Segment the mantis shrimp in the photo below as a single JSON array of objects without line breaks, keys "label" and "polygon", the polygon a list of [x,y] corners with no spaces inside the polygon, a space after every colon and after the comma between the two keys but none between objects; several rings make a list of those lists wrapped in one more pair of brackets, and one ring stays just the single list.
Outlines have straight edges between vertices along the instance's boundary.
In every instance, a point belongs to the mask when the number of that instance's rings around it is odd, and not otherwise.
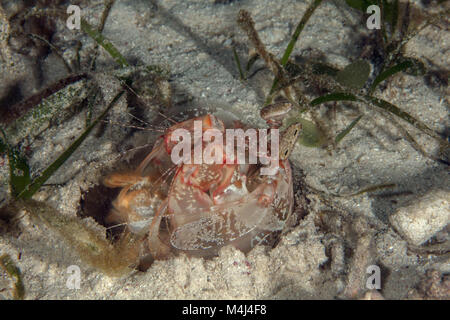
[{"label": "mantis shrimp", "polygon": [[[152,150],[134,171],[109,174],[103,182],[108,187],[122,189],[113,203],[113,207],[107,218],[109,222],[126,224],[129,232],[145,236],[143,251],[157,259],[167,257],[170,252],[183,252],[190,255],[207,257],[217,255],[219,248],[230,244],[246,253],[258,244],[273,245],[278,235],[295,221],[292,215],[293,207],[293,188],[291,167],[288,158],[301,129],[301,124],[294,124],[287,128],[281,136],[279,147],[279,157],[275,157],[276,165],[272,173],[263,175],[261,171],[268,166],[261,163],[240,163],[235,160],[229,161],[230,153],[223,145],[209,143],[205,138],[209,129],[221,134],[226,132],[224,123],[211,113],[200,117],[190,119],[173,125],[157,140]],[[211,146],[218,161],[212,163],[183,163],[173,164],[172,157],[180,142],[174,136],[178,128],[194,134],[194,139],[187,143],[192,146],[199,142],[203,148]],[[273,114],[279,117],[279,108],[286,109],[286,103],[279,103],[265,107],[261,113],[266,121]],[[245,143],[245,153],[249,155],[250,145],[249,138]],[[196,122],[201,124],[200,135],[195,133]],[[267,122],[272,125],[271,132],[276,129],[272,121]],[[236,159],[236,148],[234,148],[232,158]],[[269,156],[264,152],[260,159]]]}]

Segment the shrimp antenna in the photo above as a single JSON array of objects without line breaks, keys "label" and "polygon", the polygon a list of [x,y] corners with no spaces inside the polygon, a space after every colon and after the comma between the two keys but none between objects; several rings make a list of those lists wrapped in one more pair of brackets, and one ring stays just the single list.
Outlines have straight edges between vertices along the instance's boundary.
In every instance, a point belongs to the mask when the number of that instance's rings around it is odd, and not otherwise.
[{"label": "shrimp antenna", "polygon": [[101,122],[108,123],[114,125],[120,126],[120,127],[136,129],[148,131],[166,132],[164,131],[166,130],[159,128],[149,128],[136,126],[130,125],[126,125],[116,122],[109,120],[101,120]]},{"label": "shrimp antenna", "polygon": [[138,150],[144,149],[153,145],[153,143],[148,143],[141,146],[134,147],[124,151],[120,152],[113,160],[116,160],[131,152],[134,152]]},{"label": "shrimp antenna", "polygon": [[[124,81],[120,80],[123,86],[127,88],[126,89],[135,95],[140,101],[142,103],[145,105],[147,104],[143,101],[143,100],[140,95],[139,95],[127,84]],[[156,112],[167,120],[171,121],[172,123],[176,124],[177,122],[169,117],[168,117],[159,111]]]},{"label": "shrimp antenna", "polygon": [[128,225],[129,224],[128,222],[124,222],[124,223],[117,224],[107,227],[106,230],[108,230],[119,227]]},{"label": "shrimp antenna", "polygon": [[[175,166],[172,166],[163,172],[159,178],[155,181],[154,186],[157,186],[159,182],[166,178],[167,177],[175,171],[178,166],[177,165],[173,165]],[[152,188],[152,191],[154,191],[154,188]]]},{"label": "shrimp antenna", "polygon": [[157,128],[159,130],[163,131],[167,130],[167,128],[162,126],[158,126],[152,125],[149,123],[141,119],[134,115],[129,112],[126,112],[127,114],[133,118],[138,121],[142,124],[149,127]]}]

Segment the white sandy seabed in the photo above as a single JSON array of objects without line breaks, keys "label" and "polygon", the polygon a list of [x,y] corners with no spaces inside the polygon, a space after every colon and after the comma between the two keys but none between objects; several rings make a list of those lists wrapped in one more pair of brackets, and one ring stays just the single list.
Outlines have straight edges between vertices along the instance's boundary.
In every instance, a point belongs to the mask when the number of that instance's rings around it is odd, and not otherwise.
[{"label": "white sandy seabed", "polygon": [[[365,293],[366,265],[373,264],[380,266],[382,271],[382,293],[385,298],[405,298],[424,276],[426,270],[433,268],[445,273],[450,271],[448,256],[414,254],[407,248],[411,245],[418,246],[437,234],[448,239],[446,228],[450,220],[448,167],[424,157],[414,149],[394,125],[372,109],[360,106],[365,115],[355,129],[332,151],[297,145],[290,159],[294,166],[303,170],[306,183],[316,189],[333,193],[348,194],[369,186],[386,183],[396,183],[395,193],[373,196],[367,194],[352,198],[338,199],[342,218],[328,218],[337,224],[330,228],[345,229],[345,220],[360,221],[355,237],[344,240],[332,236],[334,231],[317,228],[317,214],[324,208],[317,196],[310,191],[311,211],[295,229],[285,235],[274,250],[259,246],[246,255],[230,247],[223,248],[218,257],[210,260],[181,256],[165,261],[158,261],[146,272],[136,272],[120,278],[111,278],[85,264],[59,236],[44,226],[33,224],[26,216],[20,221],[20,234],[6,233],[0,237],[0,253],[9,253],[21,270],[27,299],[293,299],[350,297],[353,290]],[[232,44],[236,45],[242,61],[247,55],[247,37],[236,25],[237,12],[244,8],[251,13],[261,38],[271,52],[280,57],[294,29],[307,6],[308,1],[231,1],[223,4],[212,1],[166,0],[150,6],[147,1],[119,1],[113,6],[103,33],[129,59],[145,63],[170,66],[174,100],[180,104],[186,103],[192,106],[216,106],[253,125],[264,125],[258,116],[258,109],[270,87],[272,77],[264,70],[245,83],[241,82],[233,57]],[[63,214],[75,216],[82,192],[99,181],[102,168],[110,163],[123,136],[120,128],[110,127],[101,138],[90,136],[51,181],[63,185],[44,187],[35,197],[51,204]],[[336,7],[339,1],[326,1],[314,14],[297,43],[294,54],[322,52],[329,63],[342,67],[360,57],[363,45],[358,40],[371,31],[361,27],[356,34],[354,26],[364,22],[356,11]],[[442,132],[449,126],[447,88],[426,85],[424,78],[400,74],[378,95],[420,118],[435,131]],[[43,168],[77,136],[83,131],[84,117],[75,118],[62,126],[50,128],[33,147],[32,168]],[[434,67],[444,69],[449,66],[448,55],[449,33],[435,27],[428,27],[408,44],[407,54],[430,61]],[[334,116],[332,130],[339,131],[359,114],[353,110],[345,109]],[[67,267],[78,265],[81,271],[80,289],[71,289],[65,284],[68,278]],[[52,54],[44,63],[56,80],[63,69]],[[90,6],[82,11],[93,24],[99,19],[103,6]],[[117,91],[117,85],[105,81],[101,84],[106,102]],[[111,112],[111,119],[124,120],[125,100],[121,101]],[[435,142],[413,131],[429,152],[436,150]],[[98,68],[112,65],[110,57],[102,51],[98,60]],[[1,274],[0,287],[10,286],[5,273]],[[89,38],[79,36],[87,48],[94,46]],[[360,250],[371,247],[371,256],[364,256]],[[7,177],[7,166],[2,166],[2,176]],[[15,69],[11,77],[20,75]],[[66,31],[69,38],[75,36]]]}]

